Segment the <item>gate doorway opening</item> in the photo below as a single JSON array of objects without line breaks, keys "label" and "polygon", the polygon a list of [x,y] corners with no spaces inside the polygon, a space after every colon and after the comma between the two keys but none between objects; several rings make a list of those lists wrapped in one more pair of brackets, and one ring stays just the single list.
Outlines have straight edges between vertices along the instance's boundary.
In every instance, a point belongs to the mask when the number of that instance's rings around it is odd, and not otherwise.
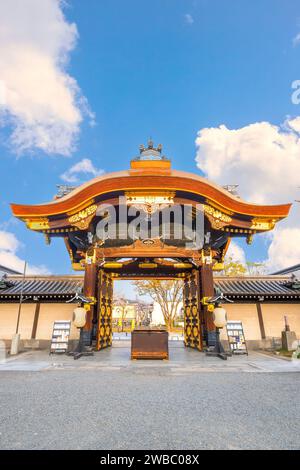
[{"label": "gate doorway opening", "polygon": [[183,292],[183,286],[184,284],[182,279],[150,279],[114,280],[112,320],[113,339],[126,336],[136,328],[165,328],[169,333],[170,339],[183,339],[184,325]]},{"label": "gate doorway opening", "polygon": [[[127,265],[127,269],[122,268],[122,273],[116,271],[116,266],[96,268],[92,263],[89,268],[94,270],[96,302],[92,308],[93,320],[93,341],[96,350],[101,350],[112,345],[113,338],[122,333],[130,335],[131,331],[137,327],[164,327],[168,330],[170,339],[174,336],[183,337],[184,345],[201,351],[209,343],[208,326],[211,326],[210,333],[214,333],[214,325],[208,321],[212,318],[206,314],[206,306],[201,302],[204,284],[203,280],[207,279],[207,273],[201,271],[203,267],[193,268],[186,263],[185,268],[174,274],[174,263],[162,260],[162,267],[154,266],[154,262],[141,263],[140,261],[130,260]],[[121,279],[133,282],[140,299],[143,294],[148,294],[148,303],[135,302],[133,306],[117,294],[114,299],[114,284],[120,284]],[[144,269],[147,264],[151,266],[151,270],[145,273]],[[160,310],[161,316],[159,320],[155,308]],[[90,276],[85,276],[89,279],[88,286],[91,286]],[[211,278],[212,291],[209,295],[213,295],[212,275]],[[86,333],[89,326],[87,321]],[[107,263],[109,266],[114,263]]]}]

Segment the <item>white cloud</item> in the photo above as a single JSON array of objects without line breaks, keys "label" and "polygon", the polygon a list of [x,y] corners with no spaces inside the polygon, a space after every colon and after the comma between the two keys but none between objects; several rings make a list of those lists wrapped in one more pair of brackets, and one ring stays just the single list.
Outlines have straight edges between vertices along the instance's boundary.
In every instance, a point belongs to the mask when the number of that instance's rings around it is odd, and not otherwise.
[{"label": "white cloud", "polygon": [[299,33],[293,38],[293,42],[294,46],[298,45],[300,42],[300,33]]},{"label": "white cloud", "polygon": [[246,263],[246,258],[245,253],[242,247],[241,247],[234,241],[232,241],[229,246],[226,255],[225,260],[229,260],[230,259],[235,263],[239,263],[243,265],[247,264]]},{"label": "white cloud", "polygon": [[266,265],[269,272],[274,272],[282,268],[284,268],[300,263],[300,227],[288,227],[282,229],[280,228],[276,231],[271,244],[268,250],[268,259]]},{"label": "white cloud", "polygon": [[[17,255],[17,251],[23,246],[13,233],[1,230],[0,231],[0,265],[10,268],[22,273],[24,269],[24,260]],[[44,266],[35,266],[29,264],[27,267],[27,274],[49,274],[48,269]]]},{"label": "white cloud", "polygon": [[[295,198],[299,199],[300,173],[300,116],[293,119],[288,118],[282,126],[276,126],[266,122],[259,122],[237,129],[230,130],[224,124],[217,128],[206,128],[199,131],[196,141],[197,151],[196,159],[197,165],[208,177],[221,185],[230,184],[239,184],[239,193],[244,199],[261,204],[271,204],[293,202]],[[269,236],[270,244],[268,251],[267,267],[270,271],[288,266],[300,262],[300,214],[299,205],[295,204],[290,215],[285,221],[281,222]]]},{"label": "white cloud", "polygon": [[194,23],[194,19],[191,14],[187,13],[184,16],[185,22],[188,24],[192,24]]},{"label": "white cloud", "polygon": [[255,123],[236,130],[232,130],[223,125],[217,128],[205,128],[198,132],[196,143],[198,149],[196,159],[198,167],[210,178],[221,184],[239,184],[239,191],[246,198],[253,202],[264,204],[271,203],[287,202],[295,192],[299,185],[300,163],[300,117],[286,121],[283,126],[279,127],[266,122]]},{"label": "white cloud", "polygon": [[13,233],[4,231],[0,231],[0,250],[3,251],[7,251],[16,252],[19,247],[20,247],[20,243],[17,239],[15,235]]},{"label": "white cloud", "polygon": [[1,109],[1,124],[11,126],[10,143],[15,151],[20,154],[30,150],[39,149],[47,153],[55,153],[65,155],[69,155],[75,147],[80,125],[85,113],[89,113],[86,99],[82,96],[79,86],[74,78],[67,74],[66,68],[70,53],[74,49],[78,35],[76,24],[66,22],[62,9],[63,2],[59,0],[11,0],[0,2],[0,72],[2,104]]},{"label": "white cloud", "polygon": [[68,170],[60,176],[62,180],[63,180],[69,183],[77,183],[81,180],[80,179],[78,175],[91,175],[94,177],[100,175],[104,173],[104,170],[95,168],[95,167],[90,159],[84,158],[79,162],[74,165]]}]

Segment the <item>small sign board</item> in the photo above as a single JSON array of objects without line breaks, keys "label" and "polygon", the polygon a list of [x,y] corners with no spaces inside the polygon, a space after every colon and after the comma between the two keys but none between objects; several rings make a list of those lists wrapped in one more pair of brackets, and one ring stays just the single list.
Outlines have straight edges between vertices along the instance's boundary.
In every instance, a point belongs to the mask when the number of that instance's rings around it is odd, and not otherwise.
[{"label": "small sign board", "polygon": [[234,354],[248,354],[242,322],[240,321],[228,321],[226,326],[227,330],[228,340],[230,348],[231,353]]},{"label": "small sign board", "polygon": [[54,321],[50,350],[50,353],[63,353],[67,352],[70,333],[71,327],[71,321],[64,320]]}]

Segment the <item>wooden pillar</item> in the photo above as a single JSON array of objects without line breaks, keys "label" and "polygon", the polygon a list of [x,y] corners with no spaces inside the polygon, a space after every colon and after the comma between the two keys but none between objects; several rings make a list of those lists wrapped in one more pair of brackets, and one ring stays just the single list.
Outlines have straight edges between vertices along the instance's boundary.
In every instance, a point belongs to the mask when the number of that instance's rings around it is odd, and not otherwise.
[{"label": "wooden pillar", "polygon": [[36,335],[38,323],[40,310],[40,304],[38,301],[36,304],[34,318],[32,330],[31,337],[31,339],[36,339]]},{"label": "wooden pillar", "polygon": [[258,301],[256,304],[258,316],[259,323],[261,335],[262,340],[263,339],[267,338],[266,337],[264,325],[262,310],[261,305]]},{"label": "wooden pillar", "polygon": [[[83,292],[84,296],[88,298],[92,301],[96,303],[97,291],[97,265],[94,263],[92,258],[87,257],[87,262],[85,268],[84,283]],[[91,345],[92,341],[93,322],[94,316],[96,312],[96,305],[92,304],[87,311],[86,319],[86,323],[83,329],[83,340],[86,345]]]},{"label": "wooden pillar", "polygon": [[[212,313],[208,311],[207,305],[201,305],[201,320],[203,332],[204,339],[207,346],[214,346],[216,339],[216,329],[214,324],[213,319]],[[210,297],[214,296],[214,292],[213,273],[211,264],[203,264],[200,268],[200,284],[201,300],[204,297]]]}]

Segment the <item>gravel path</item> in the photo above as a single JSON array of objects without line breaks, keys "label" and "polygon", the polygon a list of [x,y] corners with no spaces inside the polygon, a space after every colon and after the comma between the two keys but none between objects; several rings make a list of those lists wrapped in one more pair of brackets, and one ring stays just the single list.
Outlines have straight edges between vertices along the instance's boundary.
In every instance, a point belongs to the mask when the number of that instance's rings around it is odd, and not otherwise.
[{"label": "gravel path", "polygon": [[51,369],[39,371],[0,371],[0,449],[214,449],[300,449],[300,437],[299,372],[210,372],[204,371],[184,372],[184,368],[161,367],[157,365],[131,368]]}]

